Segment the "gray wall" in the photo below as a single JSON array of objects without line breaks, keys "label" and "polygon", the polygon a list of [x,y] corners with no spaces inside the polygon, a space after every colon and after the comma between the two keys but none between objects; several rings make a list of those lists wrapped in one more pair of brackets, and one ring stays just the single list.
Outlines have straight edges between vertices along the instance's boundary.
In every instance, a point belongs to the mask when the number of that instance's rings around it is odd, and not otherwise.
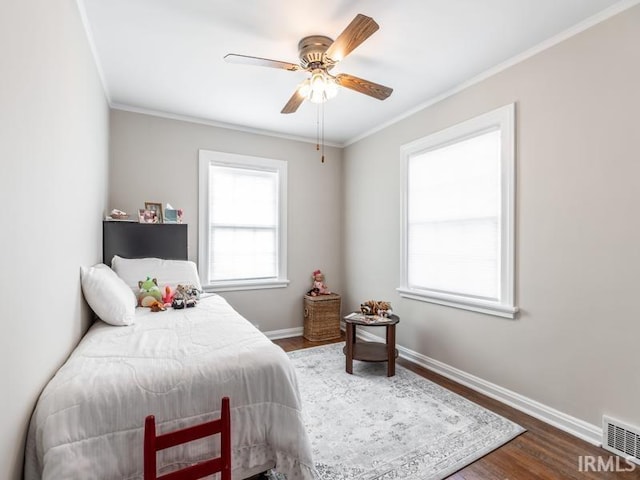
[{"label": "gray wall", "polygon": [[[640,358],[637,354],[640,325],[638,312],[640,227],[638,216],[640,77],[640,7],[635,7],[344,149],[345,212],[344,241],[346,308],[352,308],[366,298],[389,299],[401,319],[398,329],[398,344],[598,426],[604,413],[640,426],[638,409]],[[399,283],[399,147],[406,143],[513,101],[517,103],[517,299],[522,312],[516,321],[401,298],[395,293]],[[368,195],[372,184],[386,187],[385,195]]]},{"label": "gray wall", "polygon": [[117,110],[111,110],[111,123],[110,159],[111,163],[109,201],[110,207],[134,213],[148,201],[168,203],[185,211],[184,221],[189,224],[189,257],[197,262],[198,244],[198,150],[203,149],[285,160],[288,164],[288,277],[291,283],[287,288],[230,292],[224,292],[223,296],[243,315],[265,331],[302,327],[302,296],[312,285],[311,273],[318,267],[326,274],[326,284],[335,291],[341,292],[341,208],[342,202],[341,149],[327,148],[323,165],[313,144],[226,129],[200,124]]},{"label": "gray wall", "polygon": [[5,0],[0,5],[0,203],[5,210],[0,228],[0,290],[3,296],[1,313],[0,358],[0,479],[16,480],[21,478],[24,442],[30,414],[41,390],[75,345],[88,326],[90,319],[88,308],[82,298],[79,280],[79,266],[99,262],[101,250],[101,217],[106,206],[108,159],[108,107],[81,22],[76,3],[70,0],[52,2],[48,0]]}]

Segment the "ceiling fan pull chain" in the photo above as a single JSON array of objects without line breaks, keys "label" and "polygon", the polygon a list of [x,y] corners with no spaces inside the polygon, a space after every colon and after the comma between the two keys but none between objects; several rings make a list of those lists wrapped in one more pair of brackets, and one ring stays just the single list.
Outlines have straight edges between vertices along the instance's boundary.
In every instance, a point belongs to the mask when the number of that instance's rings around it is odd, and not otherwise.
[{"label": "ceiling fan pull chain", "polygon": [[320,106],[322,114],[322,124],[321,128],[322,132],[321,131],[322,139],[322,144],[321,159],[321,163],[324,163],[325,159],[324,152],[325,145],[324,132],[324,126],[325,122],[324,113],[325,112],[324,107],[324,103],[319,105]]},{"label": "ceiling fan pull chain", "polygon": [[320,112],[320,104],[317,104],[316,117],[316,151],[320,150],[319,142],[320,144]]}]

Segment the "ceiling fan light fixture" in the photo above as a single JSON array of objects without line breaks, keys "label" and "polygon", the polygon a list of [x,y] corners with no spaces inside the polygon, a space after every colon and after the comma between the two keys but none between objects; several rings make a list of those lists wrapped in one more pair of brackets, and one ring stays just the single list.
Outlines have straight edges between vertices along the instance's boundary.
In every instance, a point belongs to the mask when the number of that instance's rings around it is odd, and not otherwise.
[{"label": "ceiling fan light fixture", "polygon": [[337,95],[338,87],[334,79],[327,74],[323,69],[317,69],[312,71],[311,77],[303,82],[298,89],[299,93],[306,99],[314,103],[323,103]]},{"label": "ceiling fan light fixture", "polygon": [[310,80],[311,89],[314,93],[319,94],[324,92],[326,81],[325,77],[322,70],[316,68],[312,73]]},{"label": "ceiling fan light fixture", "polygon": [[310,81],[311,80],[307,79],[305,81],[301,83],[298,89],[299,94],[305,98],[305,99],[309,99],[311,91]]},{"label": "ceiling fan light fixture", "polygon": [[329,73],[336,64],[366,40],[379,29],[379,25],[370,17],[358,13],[351,22],[340,34],[335,40],[323,35],[313,35],[302,38],[298,44],[299,64],[258,57],[230,53],[224,56],[224,60],[231,63],[238,63],[282,69],[289,71],[306,71],[311,75],[297,87],[281,111],[282,115],[296,112],[305,99],[320,105],[338,94],[338,87],[343,87],[383,101],[392,93],[393,89],[367,80],[343,73],[334,76]]},{"label": "ceiling fan light fixture", "polygon": [[337,95],[338,91],[338,87],[337,83],[334,78],[328,75],[326,76],[325,91],[325,95],[327,99],[331,99],[335,97]]}]

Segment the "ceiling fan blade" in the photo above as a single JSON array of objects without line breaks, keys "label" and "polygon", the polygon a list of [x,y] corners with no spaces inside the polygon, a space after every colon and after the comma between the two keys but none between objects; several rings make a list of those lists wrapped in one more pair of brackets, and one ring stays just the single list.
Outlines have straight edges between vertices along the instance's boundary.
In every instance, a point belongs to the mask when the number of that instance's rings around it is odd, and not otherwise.
[{"label": "ceiling fan blade", "polygon": [[281,111],[282,114],[287,114],[296,112],[300,105],[301,105],[305,98],[304,96],[300,94],[299,89],[296,90],[287,103]]},{"label": "ceiling fan blade", "polygon": [[326,52],[326,56],[335,63],[340,61],[356,48],[375,32],[379,29],[379,25],[370,17],[360,14],[359,13],[329,47]]},{"label": "ceiling fan blade", "polygon": [[302,70],[299,65],[287,62],[268,59],[258,57],[235,54],[228,54],[224,56],[224,60],[229,63],[233,63],[250,65],[267,67],[283,69],[293,71]]},{"label": "ceiling fan blade", "polygon": [[378,99],[383,100],[389,97],[394,89],[378,84],[347,74],[338,74],[335,78],[337,83],[342,86],[370,96]]}]

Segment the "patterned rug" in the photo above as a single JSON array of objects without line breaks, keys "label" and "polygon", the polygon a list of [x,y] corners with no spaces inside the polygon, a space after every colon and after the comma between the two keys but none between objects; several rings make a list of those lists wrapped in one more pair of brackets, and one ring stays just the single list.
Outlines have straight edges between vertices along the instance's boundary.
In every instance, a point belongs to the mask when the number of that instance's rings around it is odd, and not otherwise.
[{"label": "patterned rug", "polygon": [[354,361],[353,376],[345,372],[344,342],[295,351],[288,354],[297,370],[306,424],[311,439],[315,464],[321,480],[379,480],[386,479],[423,480],[444,478],[507,442],[524,431],[522,427],[398,365],[394,377],[386,378],[386,363],[374,363]]}]

